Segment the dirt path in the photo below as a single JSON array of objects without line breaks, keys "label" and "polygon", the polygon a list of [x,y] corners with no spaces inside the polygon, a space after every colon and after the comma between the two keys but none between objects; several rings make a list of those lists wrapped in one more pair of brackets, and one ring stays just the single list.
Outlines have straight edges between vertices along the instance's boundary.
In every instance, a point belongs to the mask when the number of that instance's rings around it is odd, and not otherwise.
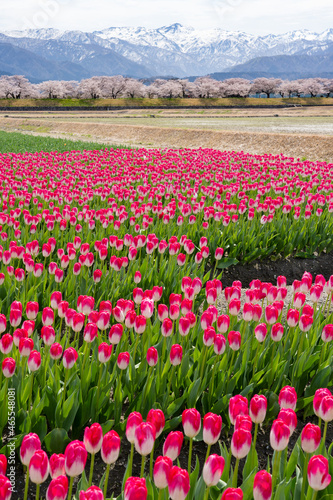
[{"label": "dirt path", "polygon": [[64,137],[72,139],[98,141],[108,144],[121,144],[139,147],[188,148],[208,147],[223,150],[245,151],[254,154],[270,154],[277,155],[282,153],[286,156],[313,160],[333,162],[333,138],[325,135],[252,132],[244,131],[187,129],[138,125],[126,125],[102,123],[81,122],[66,120],[44,118],[38,119],[30,119],[6,117],[0,117],[0,129],[9,131],[32,132],[41,135]]}]

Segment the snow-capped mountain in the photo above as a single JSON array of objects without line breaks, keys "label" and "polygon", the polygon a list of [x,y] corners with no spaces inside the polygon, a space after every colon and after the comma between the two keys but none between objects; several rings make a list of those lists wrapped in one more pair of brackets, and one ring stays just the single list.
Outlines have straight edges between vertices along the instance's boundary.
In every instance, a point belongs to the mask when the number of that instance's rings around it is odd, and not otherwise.
[{"label": "snow-capped mountain", "polygon": [[253,58],[284,55],[309,55],[322,54],[333,45],[333,28],[318,34],[307,30],[299,30],[277,35],[256,36],[242,32],[226,31],[219,28],[200,30],[176,23],[169,26],[165,26],[155,29],[140,27],[112,27],[91,33],[78,31],[64,31],[53,29],[42,29],[19,31],[9,31],[0,33],[0,42],[14,45],[51,61],[63,62],[67,61],[81,66],[88,76],[92,74],[118,74],[120,69],[126,75],[137,77],[150,76],[171,76],[183,77],[193,75],[203,75],[223,71],[232,66],[245,63]]}]

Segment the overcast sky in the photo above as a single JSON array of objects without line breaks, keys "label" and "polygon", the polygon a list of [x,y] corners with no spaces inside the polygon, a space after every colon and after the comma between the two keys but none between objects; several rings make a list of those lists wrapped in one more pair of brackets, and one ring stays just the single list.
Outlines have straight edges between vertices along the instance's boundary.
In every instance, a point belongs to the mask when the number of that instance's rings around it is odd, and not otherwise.
[{"label": "overcast sky", "polygon": [[328,28],[333,28],[333,17],[332,0],[169,0],[9,0],[1,0],[0,31],[6,30],[51,27],[61,29],[91,31],[98,30],[113,26],[143,26],[151,28],[156,28],[178,22],[184,25],[205,29],[215,27],[219,27],[227,30],[242,31],[255,34],[281,33],[292,30],[305,29],[320,32]]}]

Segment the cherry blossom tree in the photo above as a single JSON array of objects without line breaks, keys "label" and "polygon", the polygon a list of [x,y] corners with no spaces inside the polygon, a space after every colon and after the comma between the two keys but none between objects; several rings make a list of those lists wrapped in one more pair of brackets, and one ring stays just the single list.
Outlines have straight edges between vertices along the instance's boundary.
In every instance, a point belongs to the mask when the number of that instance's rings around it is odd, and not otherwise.
[{"label": "cherry blossom tree", "polygon": [[260,94],[266,94],[267,98],[269,98],[270,94],[274,94],[276,93],[278,88],[282,81],[281,79],[271,78],[259,77],[261,78],[256,78],[253,82],[251,88],[251,93]]},{"label": "cherry blossom tree", "polygon": [[23,98],[34,97],[38,97],[38,95],[32,84],[30,83],[28,79],[21,75],[4,75],[0,77],[0,95],[1,97],[17,99]]},{"label": "cherry blossom tree", "polygon": [[125,83],[124,96],[126,97],[135,98],[144,97],[146,94],[146,87],[143,83],[138,80],[131,78],[127,78]]},{"label": "cherry blossom tree", "polygon": [[74,81],[63,81],[52,80],[48,81],[45,81],[35,86],[37,91],[39,91],[41,97],[50,99],[63,98],[68,98],[75,97],[78,86],[78,82]]},{"label": "cherry blossom tree", "polygon": [[251,89],[251,83],[249,80],[241,78],[231,78],[223,81],[220,85],[220,97],[248,97],[250,93]]},{"label": "cherry blossom tree", "polygon": [[88,98],[95,99],[102,97],[102,86],[101,77],[91,77],[93,78],[85,79],[81,80],[81,81],[78,86],[77,93],[78,97]]},{"label": "cherry blossom tree", "polygon": [[196,87],[196,93],[197,97],[202,98],[207,98],[218,97],[219,91],[219,81],[215,80],[210,77],[198,77],[194,82],[194,83]]}]

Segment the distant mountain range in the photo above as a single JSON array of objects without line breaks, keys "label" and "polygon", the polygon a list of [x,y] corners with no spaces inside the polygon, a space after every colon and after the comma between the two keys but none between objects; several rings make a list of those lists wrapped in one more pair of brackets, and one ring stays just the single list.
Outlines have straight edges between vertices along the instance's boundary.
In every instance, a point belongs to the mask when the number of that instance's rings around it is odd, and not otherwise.
[{"label": "distant mountain range", "polygon": [[223,74],[234,76],[244,75],[248,78],[259,76],[280,76],[284,78],[295,78],[333,75],[333,28],[318,34],[304,29],[277,35],[256,36],[242,32],[227,31],[217,28],[206,30],[199,30],[176,23],[172,25],[154,29],[126,27],[113,27],[92,33],[77,31],[63,31],[52,29],[42,29],[19,31],[8,31],[0,33],[0,73],[22,74],[35,81],[54,79],[77,80],[97,75],[113,75],[120,74],[137,78],[146,78],[158,76],[188,77],[192,75]]}]

